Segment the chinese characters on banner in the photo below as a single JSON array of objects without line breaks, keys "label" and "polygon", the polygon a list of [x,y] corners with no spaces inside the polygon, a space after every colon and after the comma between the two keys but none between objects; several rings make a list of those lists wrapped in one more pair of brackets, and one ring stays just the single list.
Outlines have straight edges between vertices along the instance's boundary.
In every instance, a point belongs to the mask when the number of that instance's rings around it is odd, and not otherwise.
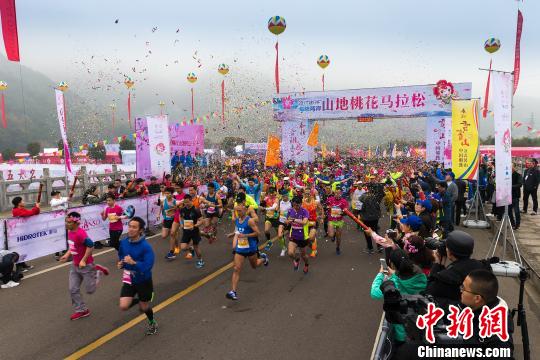
[{"label": "chinese characters on banner", "polygon": [[444,167],[447,169],[452,168],[452,120],[451,116],[449,116],[444,118],[445,122],[445,141],[446,143],[444,147]]},{"label": "chinese characters on banner", "polygon": [[151,177],[152,170],[151,172],[150,152],[149,148],[148,127],[146,118],[135,118],[135,126],[136,136],[135,140],[136,150],[136,168],[137,178],[141,178],[145,179]]},{"label": "chinese characters on banner", "polygon": [[178,123],[169,125],[171,155],[177,150],[180,156],[182,150],[187,154],[190,150],[192,155],[199,154],[203,154],[204,150],[204,125],[186,125],[182,126]]},{"label": "chinese characters on banner", "polygon": [[[318,119],[346,119],[362,117],[382,118],[387,117],[412,117],[447,116],[451,114],[449,104],[442,99],[438,99],[433,92],[434,84],[429,85],[364,89],[335,91],[280,94],[273,98],[273,108],[274,120],[280,121]],[[460,98],[470,98],[472,83],[456,83],[454,87],[456,96]]]},{"label": "chinese characters on banner", "polygon": [[511,110],[512,104],[513,76],[507,73],[493,72],[492,77],[494,125],[495,153],[496,195],[496,206],[504,206],[512,203],[512,182],[511,178],[512,168],[511,150],[512,146],[511,132],[512,116]]},{"label": "chinese characters on banner", "polygon": [[159,178],[163,177],[163,173],[171,173],[170,158],[170,145],[168,121],[167,116],[153,116],[151,117],[147,117],[147,122],[149,143],[149,147],[151,167],[151,175],[143,178],[147,180],[152,176]]},{"label": "chinese characters on banner", "polygon": [[443,117],[428,117],[426,125],[426,161],[435,161],[442,164],[445,160],[446,134],[445,126],[446,124],[446,119]]},{"label": "chinese characters on banner", "polygon": [[452,100],[452,169],[455,174],[456,178],[471,180],[476,180],[477,176],[479,160],[478,155],[479,148],[478,133],[478,100]]},{"label": "chinese characters on banner", "polygon": [[309,120],[295,120],[291,121],[283,122],[282,128],[281,149],[283,158],[283,162],[287,162],[291,160],[298,162],[306,162],[311,161],[313,152],[312,148],[307,145],[307,141],[311,130],[311,124]]}]

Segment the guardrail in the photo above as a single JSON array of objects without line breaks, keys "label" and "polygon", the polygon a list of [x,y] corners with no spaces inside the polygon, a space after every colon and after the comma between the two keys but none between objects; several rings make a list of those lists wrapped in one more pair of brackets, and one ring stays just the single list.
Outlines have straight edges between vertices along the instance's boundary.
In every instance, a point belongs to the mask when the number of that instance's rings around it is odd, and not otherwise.
[{"label": "guardrail", "polygon": [[[17,196],[21,196],[26,204],[33,204],[37,201],[39,190],[39,184],[43,184],[41,200],[41,204],[49,204],[51,191],[56,190],[61,191],[65,197],[65,193],[66,185],[64,176],[50,176],[50,169],[44,168],[42,177],[29,180],[5,180],[0,170],[0,211],[7,211],[12,209],[11,200]],[[86,166],[82,166],[77,174],[78,181],[75,187],[72,202],[80,202],[84,191],[92,185],[96,185],[102,194],[107,191],[107,185],[111,184],[115,179],[120,179],[125,180],[135,178],[136,171],[119,171],[117,165],[113,164],[111,172],[100,174],[92,174],[88,173]],[[68,184],[69,189],[73,184]],[[34,186],[30,185],[38,184]]]}]

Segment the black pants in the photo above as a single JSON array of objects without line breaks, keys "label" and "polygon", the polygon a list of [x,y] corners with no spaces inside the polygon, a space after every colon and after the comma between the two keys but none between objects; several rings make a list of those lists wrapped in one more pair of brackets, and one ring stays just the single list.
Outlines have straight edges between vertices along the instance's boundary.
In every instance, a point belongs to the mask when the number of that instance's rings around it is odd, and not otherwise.
[{"label": "black pants", "polygon": [[530,189],[524,188],[523,203],[523,211],[527,213],[528,205],[529,195],[532,196],[533,206],[533,211],[536,212],[538,211],[538,197],[537,192],[538,188],[534,188]]},{"label": "black pants", "polygon": [[[377,232],[378,230],[378,221],[380,220],[376,219],[378,220],[363,221],[365,225],[372,229],[373,231]],[[364,232],[364,234],[366,241],[367,247],[369,250],[373,250],[373,244],[372,237],[367,235],[368,234]]]},{"label": "black pants", "polygon": [[115,248],[118,252],[119,249],[120,237],[122,233],[122,230],[109,230],[110,237],[109,244],[110,246]]},{"label": "black pants", "polygon": [[511,224],[513,227],[518,228],[520,227],[521,216],[519,208],[519,198],[512,198],[512,204],[508,205],[508,213]]},{"label": "black pants", "polygon": [[458,227],[460,223],[461,213],[466,214],[466,201],[467,200],[463,199],[455,202],[455,223]]},{"label": "black pants", "polygon": [[0,273],[2,274],[2,278],[1,279],[4,284],[12,280],[13,280],[14,269],[15,261],[15,255],[13,254],[8,254],[3,257],[1,262],[0,263]]}]

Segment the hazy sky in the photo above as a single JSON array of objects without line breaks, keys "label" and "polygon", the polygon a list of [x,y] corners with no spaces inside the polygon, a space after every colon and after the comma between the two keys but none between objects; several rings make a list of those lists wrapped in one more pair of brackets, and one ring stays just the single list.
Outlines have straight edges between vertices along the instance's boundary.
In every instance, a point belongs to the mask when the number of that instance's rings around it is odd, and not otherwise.
[{"label": "hazy sky", "polygon": [[339,89],[433,83],[440,79],[456,82],[472,81],[474,96],[483,96],[487,74],[477,68],[488,66],[491,55],[484,51],[483,44],[488,37],[498,37],[503,45],[492,57],[496,69],[512,70],[517,10],[518,3],[524,15],[521,58],[522,71],[517,97],[538,97],[536,85],[540,80],[540,51],[538,44],[540,37],[540,2],[531,0],[519,3],[514,0],[456,0],[450,1],[420,0],[400,1],[396,0],[272,1],[177,1],[103,0],[83,1],[53,0],[17,0],[19,35],[22,64],[44,73],[55,81],[66,80],[74,91],[84,92],[99,86],[93,93],[106,100],[124,98],[124,86],[114,81],[123,81],[122,73],[129,74],[136,82],[139,102],[145,97],[144,112],[157,111],[158,100],[166,100],[173,112],[172,100],[182,115],[189,100],[189,87],[185,74],[194,70],[200,79],[195,86],[202,112],[219,109],[218,85],[222,78],[216,71],[218,63],[227,63],[231,69],[227,80],[230,99],[236,105],[241,105],[246,97],[269,98],[273,91],[274,49],[275,37],[267,29],[268,17],[275,15],[283,16],[287,22],[287,29],[280,37],[281,91],[320,90],[322,70],[315,64],[319,54],[328,54],[332,63],[326,70],[326,89]]}]

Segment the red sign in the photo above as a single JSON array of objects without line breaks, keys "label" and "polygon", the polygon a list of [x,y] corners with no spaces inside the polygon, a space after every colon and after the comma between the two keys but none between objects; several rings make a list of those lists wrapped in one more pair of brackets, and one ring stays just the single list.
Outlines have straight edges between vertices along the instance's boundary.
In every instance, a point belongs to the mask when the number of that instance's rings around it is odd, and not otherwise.
[{"label": "red sign", "polygon": [[357,120],[358,122],[363,123],[369,123],[374,121],[373,117],[358,117]]}]

